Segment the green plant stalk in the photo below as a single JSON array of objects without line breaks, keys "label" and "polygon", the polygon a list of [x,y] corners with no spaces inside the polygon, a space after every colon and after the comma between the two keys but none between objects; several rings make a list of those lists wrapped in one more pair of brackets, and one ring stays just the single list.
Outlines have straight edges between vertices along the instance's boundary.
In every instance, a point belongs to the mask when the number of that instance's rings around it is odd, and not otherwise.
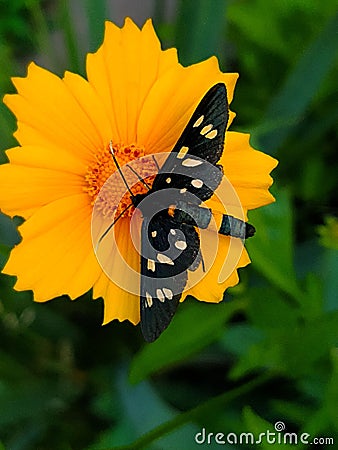
[{"label": "green plant stalk", "polygon": [[136,450],[145,448],[152,443],[165,435],[186,424],[206,415],[211,410],[216,410],[239,397],[249,392],[273,378],[276,374],[270,371],[260,375],[246,383],[229,391],[223,393],[195,407],[190,410],[176,416],[172,419],[158,426],[152,430],[146,433],[132,443],[127,445],[114,447],[104,450]]},{"label": "green plant stalk", "polygon": [[105,20],[108,18],[107,4],[107,0],[86,0],[85,5],[85,9],[87,13],[88,26],[89,44],[90,51],[94,52],[101,44],[103,40]]},{"label": "green plant stalk", "polygon": [[60,0],[60,27],[64,32],[64,36],[69,59],[70,65],[72,71],[79,74],[83,74],[83,69],[80,60],[79,52],[78,43],[76,39],[76,34],[74,31],[74,25],[69,8],[69,2],[66,0]]},{"label": "green plant stalk", "polygon": [[224,63],[224,52],[220,49],[219,44],[224,32],[224,28],[228,2],[227,0],[216,0],[208,2],[203,0],[182,0],[178,2],[178,17],[176,27],[176,39],[175,46],[177,47],[180,61],[183,65],[187,65],[201,61],[210,57],[216,55],[221,63],[221,68]]},{"label": "green plant stalk", "polygon": [[55,70],[55,60],[53,64],[51,56],[55,53],[52,47],[50,37],[50,32],[47,21],[43,12],[40,1],[32,0],[26,0],[26,7],[30,13],[34,24],[34,28],[36,31],[35,36],[35,40],[39,53],[44,55],[45,57],[50,58],[49,63]]}]

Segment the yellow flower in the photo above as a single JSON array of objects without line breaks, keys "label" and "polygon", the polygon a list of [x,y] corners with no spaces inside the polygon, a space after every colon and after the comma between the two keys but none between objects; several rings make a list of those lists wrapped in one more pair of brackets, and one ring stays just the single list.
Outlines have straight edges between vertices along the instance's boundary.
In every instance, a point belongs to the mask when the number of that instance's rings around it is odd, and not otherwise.
[{"label": "yellow flower", "polygon": [[[141,30],[128,18],[122,30],[110,22],[106,23],[104,43],[96,53],[87,55],[87,80],[68,71],[62,79],[33,63],[29,65],[27,77],[13,79],[18,94],[6,96],[4,101],[17,117],[18,128],[15,134],[20,146],[7,150],[9,163],[0,166],[0,206],[2,211],[11,216],[18,215],[26,219],[19,229],[23,241],[14,248],[4,269],[5,273],[17,276],[16,290],[33,290],[35,301],[42,302],[64,294],[74,299],[93,288],[93,298],[104,297],[104,324],[114,319],[128,320],[137,325],[140,317],[138,296],[125,291],[111,281],[103,271],[95,256],[91,236],[91,219],[94,202],[103,184],[116,169],[108,146],[112,142],[117,160],[121,165],[141,156],[171,150],[200,100],[210,87],[219,82],[225,83],[230,103],[238,74],[220,72],[216,57],[189,67],[182,67],[178,62],[176,49],[162,50],[150,19]],[[274,159],[250,148],[248,135],[227,131],[222,161],[225,175],[235,189],[245,212],[274,201],[268,189],[272,182],[269,173],[277,165]],[[238,282],[237,268],[247,265],[249,260],[245,248],[231,274],[220,283],[218,277],[229,247],[230,237],[219,236],[218,254],[212,268],[201,281],[187,292],[202,300],[212,302],[219,302],[226,288]],[[118,248],[130,267],[139,272],[140,257],[133,246],[129,230],[132,206],[114,226]],[[129,201],[125,196],[118,207],[121,213]],[[112,265],[119,274],[123,279],[123,270],[112,260]],[[105,199],[102,211],[110,207],[109,200]],[[209,203],[217,208],[217,200],[211,199]],[[136,187],[141,193],[144,186],[140,184]]]}]

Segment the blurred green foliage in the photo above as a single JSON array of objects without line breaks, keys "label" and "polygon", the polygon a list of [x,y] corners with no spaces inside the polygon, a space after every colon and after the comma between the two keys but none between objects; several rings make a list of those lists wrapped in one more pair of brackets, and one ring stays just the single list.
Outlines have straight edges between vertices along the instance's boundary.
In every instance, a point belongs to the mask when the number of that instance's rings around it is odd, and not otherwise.
[{"label": "blurred green foliage", "polygon": [[[164,13],[167,1],[157,0],[154,6],[153,17],[164,46],[177,46],[182,64],[191,64],[216,53],[223,70],[241,73],[232,107],[238,114],[232,128],[252,132],[252,144],[281,161],[274,173],[276,203],[251,213],[250,220],[257,229],[257,236],[246,243],[253,263],[242,272],[240,285],[228,291],[220,305],[206,305],[189,299],[179,310],[169,329],[152,345],[143,344],[138,328],[126,323],[113,323],[100,328],[102,301],[92,302],[90,292],[74,303],[62,297],[48,304],[33,304],[31,292],[14,292],[12,277],[0,275],[0,448],[9,450],[132,449],[190,449],[202,447],[193,438],[202,428],[214,433],[274,431],[274,422],[284,421],[287,432],[309,433],[312,437],[332,437],[338,443],[338,309],[337,282],[338,264],[337,241],[337,121],[338,117],[337,78],[338,19],[335,0],[241,0],[223,1],[177,0],[174,18],[169,22]],[[10,76],[24,74],[27,61],[42,58],[48,68],[60,74],[67,68],[84,73],[84,54],[95,49],[102,39],[104,19],[117,19],[108,15],[108,2],[89,0],[82,2],[23,0],[8,1],[0,0],[0,94],[11,91]],[[0,268],[4,265],[11,249],[20,239],[15,227],[19,222],[0,215]],[[16,144],[12,135],[16,121],[2,104],[0,110],[1,150]],[[87,48],[77,37],[79,22],[76,7],[87,20]],[[63,59],[55,45],[54,34],[62,35]],[[138,22],[133,14],[135,2],[129,1],[129,15]],[[237,444],[222,448],[254,448]],[[112,10],[118,10],[117,2],[111,1]],[[272,448],[264,441],[258,448]],[[220,448],[213,440],[208,448]],[[1,151],[0,162],[7,160]]]}]

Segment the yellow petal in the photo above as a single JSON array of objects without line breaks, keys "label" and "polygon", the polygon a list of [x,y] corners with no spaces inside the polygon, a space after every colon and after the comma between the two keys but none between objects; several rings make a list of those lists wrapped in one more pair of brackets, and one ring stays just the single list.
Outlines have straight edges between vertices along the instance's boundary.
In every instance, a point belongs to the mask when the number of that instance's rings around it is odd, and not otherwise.
[{"label": "yellow petal", "polygon": [[268,189],[272,184],[273,180],[269,174],[278,164],[277,160],[261,152],[254,150],[250,145],[249,141],[250,135],[248,134],[233,132],[228,132],[226,136],[225,148],[220,163],[223,166],[224,174],[235,188],[242,204],[244,208],[251,209],[270,203],[274,200]]},{"label": "yellow petal", "polygon": [[[237,284],[239,280],[237,272],[238,268],[243,267],[250,263],[248,255],[240,240],[235,238],[231,238],[227,236],[218,235],[219,242],[216,256],[211,267],[207,267],[206,273],[204,273],[202,263],[195,272],[189,272],[189,283],[194,284],[197,280],[201,280],[185,292],[186,295],[192,295],[201,301],[212,302],[218,302],[222,300],[224,292],[227,288],[231,287]],[[215,237],[211,233],[209,237],[202,245],[202,256],[207,263],[211,253],[215,250],[214,245],[211,239]]]},{"label": "yellow petal", "polygon": [[122,321],[127,320],[136,325],[140,320],[140,303],[139,296],[133,295],[122,289],[115,284],[103,273],[102,273],[99,279],[95,284],[93,290],[93,298],[103,297],[104,301],[104,313],[103,324],[106,324],[115,319]]},{"label": "yellow petal", "polygon": [[[46,140],[51,143],[83,158],[90,159],[95,149],[100,146],[102,139],[96,127],[60,78],[46,70],[32,63],[28,67],[28,75],[24,78],[14,78],[13,81],[19,94],[5,96],[4,101],[18,118],[18,129],[16,136],[21,145],[43,145]],[[27,136],[20,127],[22,122],[35,130],[35,141],[32,140],[33,135],[28,132]]]},{"label": "yellow petal", "polygon": [[83,179],[77,175],[56,170],[46,169],[10,164],[0,165],[0,203],[2,211],[10,216],[19,215],[27,218],[36,209],[54,201],[66,197],[81,193],[83,184]]},{"label": "yellow petal", "polygon": [[88,55],[87,62],[87,72],[88,78],[110,115],[113,142],[130,143],[137,142],[138,138],[136,134],[138,117],[149,91],[159,75],[164,71],[168,71],[170,67],[177,63],[176,53],[172,51],[166,52],[161,51],[160,44],[150,21],[148,21],[141,31],[130,19],[126,19],[124,27],[120,29],[110,22],[106,23],[105,39],[100,49],[94,54]]},{"label": "yellow petal", "polygon": [[21,147],[15,147],[6,151],[6,154],[10,162],[14,165],[29,167],[34,168],[48,169],[56,171],[68,172],[72,174],[83,176],[86,172],[87,166],[83,160],[59,147],[55,147],[51,144],[43,147],[35,145],[36,146],[29,145]]},{"label": "yellow petal", "polygon": [[15,288],[20,290],[33,289],[35,301],[45,301],[57,296],[67,294],[72,298],[76,298],[89,290],[98,278],[101,270],[96,260],[92,247],[90,232],[91,211],[85,193],[57,200],[41,208],[26,221],[19,229],[23,241],[12,250],[9,260],[4,268],[4,272],[19,277]]},{"label": "yellow petal", "polygon": [[219,69],[217,59],[211,58],[207,60],[189,67],[184,68],[178,65],[173,68],[158,78],[145,101],[139,118],[137,134],[139,142],[145,146],[148,153],[154,153],[166,151],[170,151],[178,139],[197,105],[202,98],[211,86],[219,82],[225,82],[231,100],[234,88],[237,78],[237,74],[222,74]]},{"label": "yellow petal", "polygon": [[222,165],[224,174],[223,180],[213,196],[210,200],[206,201],[206,205],[214,211],[232,215],[246,221],[246,210],[252,209],[274,202],[274,198],[268,190],[273,182],[270,172],[277,166],[278,161],[270,156],[255,150],[251,147],[249,142],[250,134],[227,131],[226,135],[224,151],[219,163]]},{"label": "yellow petal", "polygon": [[[114,225],[115,241],[113,243],[113,236],[108,235],[105,241],[106,245],[111,249],[108,255],[104,255],[104,260],[99,260],[103,265],[105,272],[94,286],[93,294],[95,298],[100,297],[104,297],[104,324],[116,318],[121,321],[128,320],[135,324],[139,322],[139,289],[140,279],[139,275],[140,267],[140,257],[134,246],[130,236],[130,219],[122,219]],[[123,259],[120,259],[119,253]]]},{"label": "yellow petal", "polygon": [[83,111],[84,111],[93,127],[97,130],[97,148],[104,148],[112,138],[112,131],[109,116],[111,111],[106,111],[103,104],[94,89],[87,80],[76,74],[70,72],[66,72],[63,81],[71,94],[78,103]]}]

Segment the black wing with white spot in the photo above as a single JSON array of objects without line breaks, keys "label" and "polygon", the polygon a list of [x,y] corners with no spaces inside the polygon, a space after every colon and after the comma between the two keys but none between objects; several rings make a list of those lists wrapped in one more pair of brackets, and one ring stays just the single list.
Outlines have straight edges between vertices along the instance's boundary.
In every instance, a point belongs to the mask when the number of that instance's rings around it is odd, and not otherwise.
[{"label": "black wing with white spot", "polygon": [[195,195],[201,200],[209,199],[222,180],[222,172],[217,164],[223,152],[225,134],[229,116],[226,86],[222,83],[218,83],[208,91],[200,102],[169,156],[155,178],[152,187],[152,192],[170,187],[180,189],[182,193],[186,190]]},{"label": "black wing with white spot", "polygon": [[146,341],[151,342],[155,340],[169,324],[176,311],[180,299],[187,282],[187,269],[193,270],[197,267],[196,262],[199,258],[199,236],[193,226],[177,222],[165,211],[158,212],[151,220],[145,217],[142,224],[141,235],[141,290],[140,294],[141,306],[141,329]]},{"label": "black wing with white spot", "polygon": [[[143,222],[141,232],[141,290],[140,294],[141,306],[141,328],[145,339],[149,342],[154,341],[169,324],[175,312],[187,282],[187,271],[197,269],[201,259],[199,238],[194,221],[179,220],[177,215],[172,216],[163,204],[160,211],[151,218],[147,213],[146,205],[137,205],[143,213]],[[165,196],[166,201],[171,201],[179,209],[179,203],[189,198],[187,203],[197,205],[211,196],[221,181],[223,175],[217,163],[223,151],[225,133],[228,120],[228,105],[226,87],[222,82],[212,87],[202,99],[169,156],[155,178],[151,189],[143,198],[155,192],[166,189]],[[172,194],[167,188],[174,188]],[[180,189],[179,195],[175,189]]]}]

